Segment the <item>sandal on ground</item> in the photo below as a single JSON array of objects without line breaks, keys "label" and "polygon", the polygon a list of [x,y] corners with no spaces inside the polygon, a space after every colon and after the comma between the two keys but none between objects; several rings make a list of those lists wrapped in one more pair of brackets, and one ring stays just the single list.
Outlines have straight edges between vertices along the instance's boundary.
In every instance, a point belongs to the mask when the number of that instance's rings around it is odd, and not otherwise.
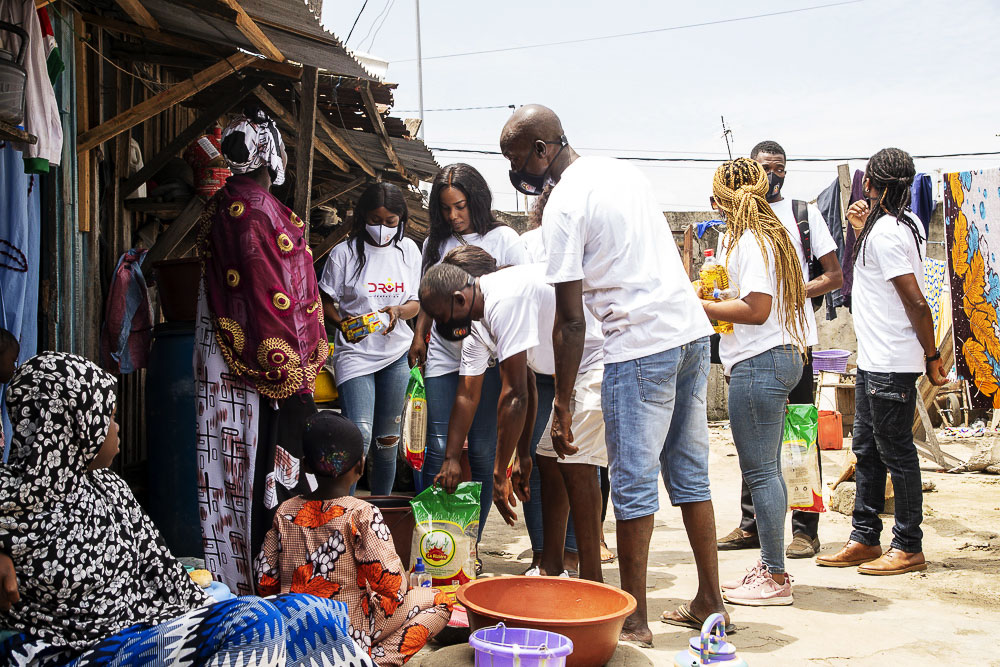
[{"label": "sandal on ground", "polygon": [[600,560],[601,564],[609,564],[615,562],[616,556],[608,547],[604,539],[602,539],[601,543]]},{"label": "sandal on ground", "polygon": [[[668,617],[667,612],[663,613],[660,618],[661,622],[672,625],[694,629],[700,631],[704,624],[704,619],[697,618],[686,604],[682,604],[674,611],[680,618],[676,619]],[[736,630],[735,624],[728,622],[725,628],[726,634],[734,634]]]}]

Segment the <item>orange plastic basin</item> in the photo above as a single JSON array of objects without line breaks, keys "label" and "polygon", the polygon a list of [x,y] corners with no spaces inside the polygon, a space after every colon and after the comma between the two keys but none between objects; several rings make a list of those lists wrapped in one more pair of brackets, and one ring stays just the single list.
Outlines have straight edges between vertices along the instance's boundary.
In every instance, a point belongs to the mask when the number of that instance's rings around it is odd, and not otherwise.
[{"label": "orange plastic basin", "polygon": [[628,593],[609,585],[585,580],[548,577],[519,577],[488,578],[472,581],[458,589],[457,598],[467,609],[471,631],[491,626],[501,621],[510,627],[534,628],[556,632],[573,640],[574,650],[567,660],[567,666],[590,667],[603,665],[613,656],[625,618],[636,610],[636,600]]}]

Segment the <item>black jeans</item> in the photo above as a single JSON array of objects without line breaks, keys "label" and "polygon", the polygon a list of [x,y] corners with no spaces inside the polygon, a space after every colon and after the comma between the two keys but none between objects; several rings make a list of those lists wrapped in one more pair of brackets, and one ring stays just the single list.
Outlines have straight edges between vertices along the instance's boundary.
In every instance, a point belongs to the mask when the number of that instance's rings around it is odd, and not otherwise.
[{"label": "black jeans", "polygon": [[[789,394],[788,400],[789,404],[814,404],[814,380],[811,348],[807,353],[801,379]],[[797,511],[792,511],[791,523],[793,536],[802,532],[811,539],[817,538],[820,513]],[[739,528],[746,532],[756,534],[757,530],[754,507],[750,489],[745,480],[742,480],[741,501],[742,516]],[[817,447],[817,457],[819,452]]]},{"label": "black jeans", "polygon": [[879,515],[884,509],[886,471],[891,475],[895,498],[895,522],[891,547],[906,552],[922,552],[922,487],[917,451],[913,441],[912,431],[917,395],[915,384],[920,373],[884,373],[868,372],[858,369],[857,376],[853,450],[857,458],[856,475],[857,488],[851,539],[870,546],[879,545],[883,525]]}]

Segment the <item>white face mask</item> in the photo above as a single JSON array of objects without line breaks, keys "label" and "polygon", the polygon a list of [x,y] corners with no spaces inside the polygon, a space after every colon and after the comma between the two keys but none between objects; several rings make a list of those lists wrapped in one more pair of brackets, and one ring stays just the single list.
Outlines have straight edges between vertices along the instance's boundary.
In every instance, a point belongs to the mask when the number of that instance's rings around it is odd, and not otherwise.
[{"label": "white face mask", "polygon": [[370,237],[374,244],[380,247],[387,246],[395,237],[398,232],[398,227],[388,227],[381,225],[375,225],[367,224],[366,229]]}]

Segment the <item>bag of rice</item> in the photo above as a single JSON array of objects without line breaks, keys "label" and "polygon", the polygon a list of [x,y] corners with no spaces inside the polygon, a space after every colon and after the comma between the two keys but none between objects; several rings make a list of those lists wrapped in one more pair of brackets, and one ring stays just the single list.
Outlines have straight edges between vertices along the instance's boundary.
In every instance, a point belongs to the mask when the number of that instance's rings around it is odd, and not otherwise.
[{"label": "bag of rice", "polygon": [[425,459],[427,408],[426,395],[424,381],[418,366],[414,366],[411,370],[407,388],[402,419],[402,441],[407,462],[416,472],[421,470]]},{"label": "bag of rice", "polygon": [[782,472],[788,493],[788,505],[791,510],[821,513],[826,511],[823,501],[819,454],[817,441],[818,427],[818,411],[814,405],[788,405],[785,418],[784,431],[781,455]]},{"label": "bag of rice", "polygon": [[478,534],[480,507],[481,482],[464,482],[459,484],[454,494],[449,494],[443,489],[435,485],[424,490],[411,501],[415,522],[412,551],[414,564],[417,556],[423,559],[426,570],[431,576],[432,586],[446,593],[453,598],[455,590],[463,584],[475,579],[475,547]]}]

